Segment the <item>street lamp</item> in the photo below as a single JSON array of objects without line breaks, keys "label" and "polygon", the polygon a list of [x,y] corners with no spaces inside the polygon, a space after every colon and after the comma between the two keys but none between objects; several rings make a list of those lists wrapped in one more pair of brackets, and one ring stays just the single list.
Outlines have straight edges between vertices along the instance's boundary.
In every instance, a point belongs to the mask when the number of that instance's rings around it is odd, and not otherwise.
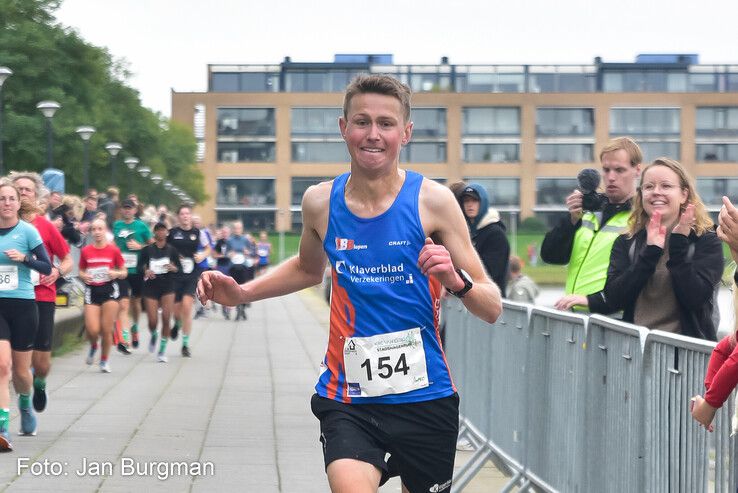
[{"label": "street lamp", "polygon": [[171,181],[166,180],[168,181],[164,181],[163,185],[165,189],[165,190],[169,191],[172,189],[173,185],[171,182]]},{"label": "street lamp", "polygon": [[3,109],[2,98],[2,87],[5,81],[9,76],[13,74],[12,70],[6,67],[0,67],[0,176],[5,174],[4,170],[3,151],[2,144],[3,140],[2,133],[2,113]]},{"label": "street lamp", "polygon": [[156,185],[157,185],[162,182],[163,178],[161,176],[157,174],[153,174],[150,178],[152,182]]},{"label": "street lamp", "polygon": [[111,181],[112,185],[117,186],[116,177],[115,162],[115,158],[122,148],[122,145],[116,142],[111,142],[105,145],[105,150],[109,153],[110,157],[109,161],[110,165],[111,173]]},{"label": "street lamp", "polygon": [[85,196],[89,189],[89,142],[92,136],[96,131],[95,127],[87,126],[81,126],[76,129],[76,132],[83,141],[83,158],[84,190]]},{"label": "street lamp", "polygon": [[150,174],[151,170],[149,167],[145,166],[142,166],[138,168],[139,175],[140,173],[143,178],[147,177]]},{"label": "street lamp", "polygon": [[53,142],[52,119],[57,110],[61,108],[61,106],[58,102],[52,101],[42,101],[37,104],[36,108],[40,110],[46,119],[47,137],[47,168],[53,168]]},{"label": "street lamp", "polygon": [[140,162],[138,158],[133,157],[129,157],[124,160],[125,165],[127,166],[131,173],[129,173],[128,185],[129,193],[131,193],[133,188],[132,183],[134,171],[136,167]]}]

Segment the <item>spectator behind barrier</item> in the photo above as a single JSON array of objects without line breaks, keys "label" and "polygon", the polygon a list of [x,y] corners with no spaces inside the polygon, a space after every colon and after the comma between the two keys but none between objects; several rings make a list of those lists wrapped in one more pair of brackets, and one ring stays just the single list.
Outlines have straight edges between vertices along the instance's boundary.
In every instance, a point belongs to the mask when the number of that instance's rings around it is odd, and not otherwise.
[{"label": "spectator behind barrier", "polygon": [[568,264],[565,296],[556,302],[555,307],[561,310],[574,309],[606,314],[616,311],[609,306],[602,293],[605,284],[612,245],[618,235],[625,231],[631,208],[631,200],[635,193],[637,180],[641,171],[642,153],[638,145],[631,138],[621,137],[612,140],[603,148],[599,156],[602,167],[607,204],[598,212],[583,209],[583,193],[576,189],[565,199],[569,213],[559,224],[545,235],[540,252],[541,260],[551,264]]},{"label": "spectator behind barrier", "polygon": [[608,304],[616,309],[623,309],[623,320],[647,327],[713,341],[716,339],[716,328],[712,320],[713,293],[722,276],[724,266],[721,242],[712,228],[713,224],[695,188],[693,180],[678,162],[668,158],[658,158],[644,169],[626,234],[619,236],[613,245],[604,293]]},{"label": "spectator behind barrier", "polygon": [[487,192],[483,186],[472,182],[460,192],[462,208],[474,247],[480,257],[488,275],[498,286],[501,293],[505,293],[507,281],[507,270],[510,251],[510,246],[505,233],[506,229],[497,210],[489,208],[489,201]]},{"label": "spectator behind barrier", "polygon": [[514,255],[510,257],[509,266],[510,273],[506,296],[508,300],[533,304],[539,293],[538,285],[529,277],[522,273],[523,261],[518,257]]}]

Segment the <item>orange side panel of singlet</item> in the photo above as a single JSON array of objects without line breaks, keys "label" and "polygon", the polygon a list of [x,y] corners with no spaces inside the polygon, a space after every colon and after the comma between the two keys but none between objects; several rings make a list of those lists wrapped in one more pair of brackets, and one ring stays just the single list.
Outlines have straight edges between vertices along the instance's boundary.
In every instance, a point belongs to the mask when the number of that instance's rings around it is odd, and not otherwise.
[{"label": "orange side panel of singlet", "polygon": [[339,285],[336,270],[332,269],[331,301],[329,338],[327,352],[327,365],[331,374],[327,389],[327,397],[334,400],[338,391],[338,375],[343,374],[344,378],[342,396],[343,402],[350,403],[352,398],[348,397],[343,356],[345,338],[354,336],[355,330],[355,310],[346,290]]}]

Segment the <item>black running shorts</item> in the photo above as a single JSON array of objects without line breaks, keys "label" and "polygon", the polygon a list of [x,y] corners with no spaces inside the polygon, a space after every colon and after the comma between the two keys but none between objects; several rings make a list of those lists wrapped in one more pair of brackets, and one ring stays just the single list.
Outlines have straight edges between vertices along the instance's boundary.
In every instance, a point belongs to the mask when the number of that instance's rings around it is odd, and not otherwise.
[{"label": "black running shorts", "polygon": [[[338,459],[354,459],[369,463],[382,471],[382,485],[390,478],[399,475],[403,483],[411,493],[422,492],[450,492],[456,448],[459,415],[458,411],[459,399],[457,394],[444,398],[416,403],[396,404],[345,404],[313,394],[311,402],[312,413],[319,419],[325,466]],[[385,461],[387,452],[391,456]]]},{"label": "black running shorts", "polygon": [[196,267],[192,272],[187,274],[183,273],[175,273],[174,281],[175,291],[175,302],[181,302],[185,295],[195,298],[197,284],[202,270]]},{"label": "black running shorts", "polygon": [[126,279],[130,287],[130,296],[137,298],[141,298],[142,294],[143,278],[143,274],[136,273],[134,274],[129,273]]},{"label": "black running shorts", "polygon": [[38,327],[38,312],[35,300],[12,298],[0,298],[0,340],[9,340],[13,351],[29,351],[33,349]]},{"label": "black running shorts", "polygon": [[174,293],[175,291],[175,284],[171,274],[167,274],[166,277],[157,277],[143,282],[143,297],[153,299],[160,300],[163,295]]},{"label": "black running shorts", "polygon": [[101,305],[106,302],[111,301],[118,301],[120,297],[120,289],[117,281],[110,281],[102,285],[96,286],[87,286],[85,290],[85,298],[84,300],[85,304],[97,305]]},{"label": "black running shorts", "polygon": [[52,348],[54,323],[55,309],[55,303],[53,302],[37,301],[38,317],[38,328],[33,349],[39,351],[44,351],[49,352]]}]

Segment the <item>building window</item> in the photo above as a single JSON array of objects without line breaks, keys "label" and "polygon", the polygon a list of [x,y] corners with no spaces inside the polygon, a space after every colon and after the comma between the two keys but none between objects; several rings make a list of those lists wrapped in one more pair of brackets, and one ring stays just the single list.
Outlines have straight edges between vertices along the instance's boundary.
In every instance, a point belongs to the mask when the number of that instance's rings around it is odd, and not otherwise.
[{"label": "building window", "polygon": [[350,158],[344,142],[341,138],[338,126],[338,120],[342,113],[342,108],[293,108],[291,112],[291,140],[292,162],[317,162],[340,163],[348,162]]},{"label": "building window", "polygon": [[594,161],[593,154],[593,144],[584,144],[559,143],[555,144],[536,144],[536,161],[547,163],[590,163]]},{"label": "building window", "polygon": [[274,207],[276,202],[275,197],[275,179],[271,178],[217,178],[217,187],[216,206],[225,206],[262,207]]},{"label": "building window", "polygon": [[678,160],[680,159],[680,142],[654,142],[637,140],[643,154],[643,162],[648,163],[659,157],[666,157]]},{"label": "building window", "polygon": [[467,137],[488,136],[515,136],[519,138],[520,134],[520,111],[519,107],[467,107],[462,109],[462,128],[463,136]]},{"label": "building window", "polygon": [[211,75],[211,92],[279,92],[279,74],[272,72],[240,72],[225,73],[213,72]]},{"label": "building window", "polygon": [[577,180],[574,178],[538,178],[536,181],[536,198],[537,206],[555,206],[565,208],[566,197],[572,193],[577,187]]},{"label": "building window", "polygon": [[275,158],[275,112],[273,108],[218,108],[217,113],[218,134],[217,151],[217,158],[218,162],[234,163],[239,162],[273,162]]},{"label": "building window", "polygon": [[196,151],[196,156],[197,162],[203,162],[205,157],[206,148],[205,139],[206,113],[206,106],[203,104],[197,104],[194,108],[193,128],[197,146]]},{"label": "building window", "polygon": [[462,159],[466,162],[496,162],[500,163],[519,162],[520,134],[520,107],[464,107],[462,111]]},{"label": "building window", "polygon": [[434,138],[441,137],[445,138],[447,134],[446,125],[446,108],[414,108],[411,115],[411,119],[413,123],[413,141],[417,141],[419,138],[432,137]]},{"label": "building window", "polygon": [[608,71],[603,74],[603,92],[685,92],[687,88],[688,73],[680,72],[654,70],[630,71]]},{"label": "building window", "polygon": [[441,163],[446,162],[446,142],[410,142],[402,148],[400,155],[400,161],[407,163]]},{"label": "building window", "polygon": [[480,162],[503,163],[514,163],[519,162],[519,144],[463,144],[463,158],[464,162]]},{"label": "building window", "polygon": [[596,88],[596,73],[535,73],[530,75],[530,92],[539,93],[554,93],[559,92],[563,93],[578,92],[594,92]]},{"label": "building window", "polygon": [[624,135],[632,136],[640,146],[644,156],[644,162],[648,162],[658,157],[665,156],[675,159],[680,159],[680,109],[676,108],[611,108],[610,113],[610,137],[616,137]]},{"label": "building window", "polygon": [[696,114],[696,132],[698,136],[725,136],[738,137],[738,107],[698,107]]},{"label": "building window", "polygon": [[489,203],[490,207],[495,207],[512,208],[519,211],[520,203],[520,195],[519,191],[520,187],[518,178],[500,178],[478,177],[465,177],[464,181],[468,183],[476,183],[484,187],[488,193]]},{"label": "building window", "polygon": [[319,183],[332,180],[335,177],[329,177],[324,176],[320,177],[293,177],[291,180],[291,206],[301,206],[303,196],[306,190],[311,186],[316,185]]},{"label": "building window", "polygon": [[734,143],[730,144],[726,143],[714,144],[715,143],[701,144],[696,144],[696,160],[700,162],[709,162],[713,161],[718,162],[738,162],[738,143]]},{"label": "building window", "polygon": [[275,136],[275,113],[273,108],[219,108],[217,113],[218,129],[218,136]]},{"label": "building window", "polygon": [[594,130],[594,111],[590,108],[538,108],[536,111],[536,132],[538,137],[555,136],[593,136]]},{"label": "building window", "polygon": [[249,162],[274,162],[275,158],[275,142],[218,142],[217,147],[217,158],[218,162],[228,163]]},{"label": "building window", "polygon": [[696,183],[698,192],[704,204],[712,209],[722,207],[722,197],[726,196],[732,199],[738,196],[738,178],[708,178],[697,178]]}]

